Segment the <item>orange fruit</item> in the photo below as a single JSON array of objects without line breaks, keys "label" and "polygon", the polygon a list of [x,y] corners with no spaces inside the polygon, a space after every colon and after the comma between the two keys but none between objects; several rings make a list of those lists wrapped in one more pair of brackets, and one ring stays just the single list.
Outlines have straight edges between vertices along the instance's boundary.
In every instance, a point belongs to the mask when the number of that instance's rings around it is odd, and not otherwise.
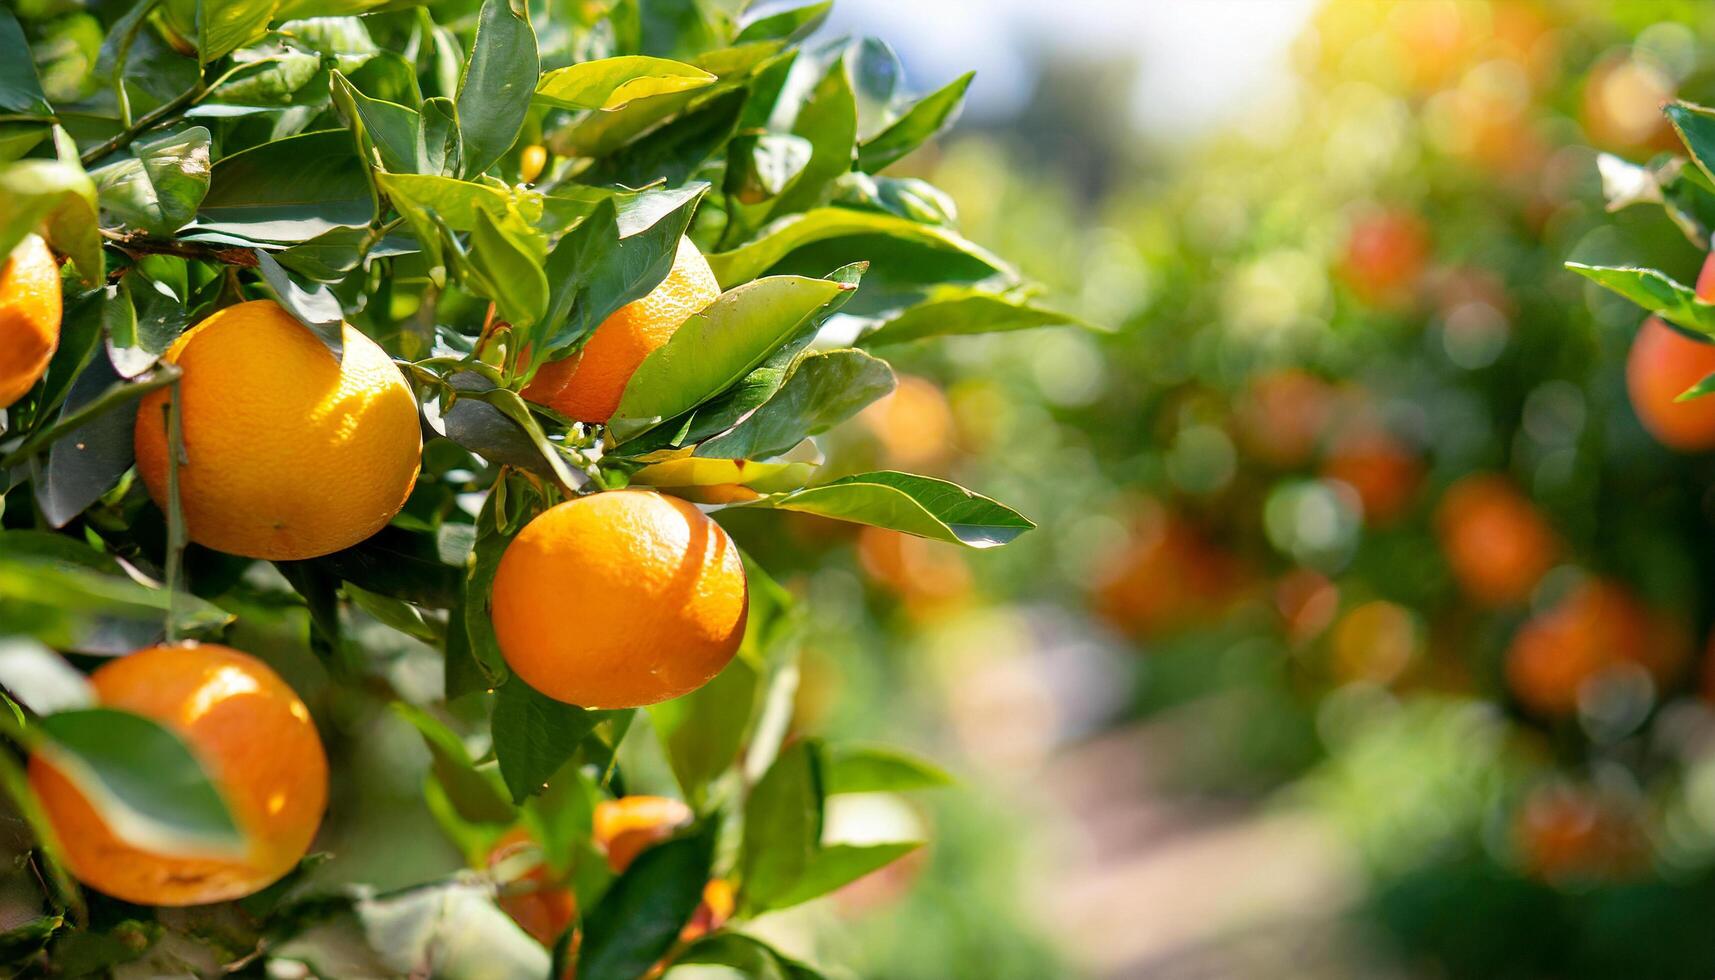
[{"label": "orange fruit", "polygon": [[614,312],[591,334],[579,353],[541,365],[523,396],[585,423],[605,423],[616,409],[627,383],[645,358],[668,341],[687,319],[705,308],[721,295],[719,285],[705,258],[688,238],[681,238],[669,275],[652,292]]},{"label": "orange fruit", "polygon": [[[522,929],[545,946],[552,946],[577,917],[576,896],[564,881],[553,875],[545,864],[537,863],[503,886],[497,903]],[[524,829],[516,828],[499,838],[487,858],[491,870],[503,862],[533,850],[536,846]]]},{"label": "orange fruit", "polygon": [[1507,651],[1506,674],[1510,689],[1521,703],[1542,715],[1562,715],[1574,712],[1585,683],[1617,665],[1629,663],[1646,668],[1660,681],[1677,669],[1683,659],[1685,642],[1672,624],[1656,616],[1623,586],[1603,580],[1580,584],[1549,609],[1533,617],[1519,629]]},{"label": "orange fruit", "polygon": [[1152,501],[1139,514],[1130,540],[1097,576],[1094,601],[1096,612],[1120,630],[1138,639],[1148,639],[1213,621],[1241,598],[1247,577],[1243,564],[1226,550],[1209,541],[1189,520]]},{"label": "orange fruit", "polygon": [[886,465],[915,470],[934,466],[944,460],[951,449],[955,427],[955,420],[946,398],[935,384],[923,378],[901,374],[893,391],[865,408],[858,417],[879,442]]},{"label": "orange fruit", "polygon": [[970,570],[953,546],[931,541],[901,532],[865,525],[858,534],[857,550],[861,566],[869,578],[897,596],[917,613],[927,613],[935,609],[955,605],[969,594],[972,583]]},{"label": "orange fruit", "polygon": [[1675,402],[1677,397],[1715,371],[1715,344],[1695,340],[1674,329],[1655,316],[1647,318],[1636,334],[1627,357],[1626,374],[1628,397],[1641,424],[1660,445],[1683,452],[1702,452],[1715,448],[1715,396],[1704,396],[1684,402]]},{"label": "orange fruit", "polygon": [[671,699],[702,686],[728,664],[743,637],[748,605],[747,585],[738,549],[722,528],[686,501],[643,490],[618,490],[584,496],[558,504],[534,518],[507,547],[496,572],[491,609],[496,636],[507,664],[529,685],[552,698],[590,708],[634,707]]},{"label": "orange fruit", "polygon": [[520,180],[524,183],[534,183],[544,170],[547,160],[547,152],[545,147],[539,144],[527,145],[521,152],[520,159]]},{"label": "orange fruit", "polygon": [[1436,522],[1442,547],[1455,580],[1470,599],[1478,604],[1495,607],[1524,602],[1557,560],[1560,547],[1553,530],[1531,502],[1506,477],[1479,473],[1462,478],[1447,491],[1437,509]]},{"label": "orange fruit", "polygon": [[692,821],[694,814],[685,803],[672,798],[644,795],[630,795],[618,799],[598,801],[593,814],[593,834],[595,842],[606,852],[610,868],[616,873],[622,873],[643,850],[670,837],[679,829]]},{"label": "orange fruit", "polygon": [[1662,109],[1675,95],[1674,82],[1663,70],[1648,60],[1615,54],[1592,69],[1586,80],[1579,119],[1591,142],[1598,147],[1639,157],[1647,157],[1650,150],[1671,151],[1679,145]]},{"label": "orange fruit", "polygon": [[1353,224],[1347,242],[1342,267],[1343,276],[1361,300],[1374,305],[1398,305],[1409,299],[1415,290],[1428,262],[1430,250],[1429,236],[1423,222],[1412,213],[1396,210],[1387,210],[1365,216]]},{"label": "orange fruit", "polygon": [[223,646],[207,644],[148,648],[107,663],[90,676],[99,704],[148,717],[178,734],[196,756],[227,803],[248,848],[242,859],[168,855],[142,850],[118,839],[78,788],[41,754],[30,757],[29,782],[62,848],[68,867],[85,885],[126,901],[148,905],[184,906],[236,899],[260,890],[290,871],[308,850],[323,815],[327,794],[327,764],[317,731],[303,702],[275,672],[256,658]]},{"label": "orange fruit", "polygon": [[1550,881],[1605,879],[1622,879],[1641,869],[1647,858],[1647,841],[1635,815],[1587,788],[1551,784],[1533,790],[1513,817],[1513,834],[1523,868],[1532,875]]},{"label": "orange fruit", "polygon": [[1336,440],[1323,466],[1323,475],[1351,486],[1362,503],[1364,521],[1373,526],[1388,525],[1401,516],[1414,499],[1423,475],[1423,467],[1417,455],[1399,439],[1383,429],[1365,425],[1351,428]]},{"label": "orange fruit", "polygon": [[1236,414],[1239,435],[1248,453],[1273,466],[1285,468],[1303,465],[1314,452],[1334,409],[1335,393],[1326,382],[1299,369],[1281,369],[1253,377],[1240,397]]},{"label": "orange fruit", "polygon": [[58,344],[62,313],[62,297],[58,265],[41,237],[31,234],[25,236],[0,267],[0,409],[9,406],[25,395],[45,371]]},{"label": "orange fruit", "polygon": [[[183,369],[179,383],[185,453],[179,469],[181,503],[190,540],[223,552],[270,560],[306,559],[351,547],[378,531],[403,507],[418,475],[422,444],[415,395],[382,347],[347,324],[343,329],[343,356],[336,358],[317,336],[276,303],[264,300],[242,303],[216,312],[176,340],[163,359]],[[164,411],[170,392],[162,388],[143,398],[134,430],[138,470],[155,500],[166,506],[168,437]]]}]

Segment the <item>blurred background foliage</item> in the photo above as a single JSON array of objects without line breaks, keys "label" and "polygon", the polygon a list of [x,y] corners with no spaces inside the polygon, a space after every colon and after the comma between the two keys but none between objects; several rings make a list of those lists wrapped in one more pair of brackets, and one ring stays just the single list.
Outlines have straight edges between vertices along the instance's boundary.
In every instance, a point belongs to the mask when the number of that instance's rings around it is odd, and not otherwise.
[{"label": "blurred background foliage", "polygon": [[903,735],[960,766],[966,785],[915,816],[935,829],[912,889],[887,907],[841,906],[856,926],[840,938],[865,976],[956,975],[980,958],[986,976],[1041,976],[1056,968],[1119,976],[1708,976],[1715,966],[1705,915],[1715,891],[1715,733],[1704,654],[1715,609],[1714,501],[1708,453],[1665,449],[1642,428],[1626,396],[1627,354],[1643,311],[1562,269],[1565,260],[1654,266],[1691,283],[1704,256],[1656,207],[1606,212],[1596,159],[1603,151],[1640,164],[1680,146],[1659,108],[1669,98],[1715,102],[1715,11],[1700,3],[1329,2],[1295,25],[1289,68],[1194,138],[1158,139],[1123,128],[1129,65],[1048,52],[1032,95],[1007,113],[978,119],[905,169],[950,191],[964,231],[1048,284],[1050,301],[1114,332],[1041,331],[886,350],[911,380],[829,455],[838,466],[902,465],[991,489],[1044,526],[1008,551],[969,556],[929,543],[803,521],[778,540],[747,542],[814,599],[799,719],[844,735]]}]

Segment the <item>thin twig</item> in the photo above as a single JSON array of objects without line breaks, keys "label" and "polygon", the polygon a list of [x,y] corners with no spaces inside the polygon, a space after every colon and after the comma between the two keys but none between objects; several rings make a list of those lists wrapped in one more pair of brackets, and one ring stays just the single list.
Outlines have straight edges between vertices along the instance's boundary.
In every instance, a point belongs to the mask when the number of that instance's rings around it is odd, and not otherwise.
[{"label": "thin twig", "polygon": [[129,235],[120,235],[104,231],[103,236],[118,249],[134,259],[141,255],[160,254],[213,262],[244,268],[256,268],[260,263],[253,249],[239,247]]},{"label": "thin twig", "polygon": [[181,403],[180,399],[181,385],[176,381],[169,387],[169,397],[163,408],[166,415],[168,442],[167,495],[168,499],[167,530],[167,549],[164,585],[168,594],[166,639],[170,644],[178,639],[178,622],[182,558],[187,538],[181,504],[180,469],[182,462],[183,440]]},{"label": "thin twig", "polygon": [[127,146],[145,132],[198,101],[208,91],[199,78],[197,85],[141,117],[131,126],[81,155],[80,162],[86,168],[110,154]]}]

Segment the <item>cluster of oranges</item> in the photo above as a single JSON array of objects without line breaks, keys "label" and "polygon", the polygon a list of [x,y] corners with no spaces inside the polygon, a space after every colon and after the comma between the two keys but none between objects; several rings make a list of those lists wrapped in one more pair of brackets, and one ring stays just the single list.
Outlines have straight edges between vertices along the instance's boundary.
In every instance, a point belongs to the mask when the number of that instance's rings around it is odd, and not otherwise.
[{"label": "cluster of oranges", "polygon": [[[310,559],[356,545],[389,523],[405,504],[419,475],[423,444],[416,395],[388,354],[364,333],[343,324],[338,354],[276,302],[260,299],[220,309],[178,337],[162,358],[182,373],[174,386],[147,394],[139,406],[134,435],[137,471],[163,508],[175,488],[189,539],[214,550],[270,561]],[[508,665],[535,689],[568,703],[601,708],[639,707],[685,694],[716,676],[736,652],[745,628],[749,594],[738,550],[724,530],[689,503],[649,491],[621,490],[571,498],[534,517],[507,547],[495,575],[490,612]],[[247,842],[243,855],[211,857],[146,852],[122,841],[47,752],[33,757],[29,777],[73,873],[90,886],[129,901],[157,905],[197,904],[248,895],[284,875],[307,852],[327,802],[327,763],[309,711],[284,681],[260,661],[232,649],[206,644],[150,648],[113,661],[91,675],[98,702],[150,718],[179,734],[219,788]],[[603,322],[578,354],[544,366],[525,395],[583,423],[605,423],[641,361],[720,294],[717,282],[698,248],[684,238],[665,282]],[[32,234],[0,268],[0,408],[21,399],[45,372],[58,340],[62,299],[58,264],[45,242]],[[689,818],[681,805],[627,800],[598,812],[598,834],[617,872],[642,848]],[[723,920],[732,906],[730,887],[713,883],[704,920]],[[513,909],[527,926],[548,913]],[[175,421],[183,443],[180,459],[172,459]],[[536,898],[558,910],[563,898]]]}]

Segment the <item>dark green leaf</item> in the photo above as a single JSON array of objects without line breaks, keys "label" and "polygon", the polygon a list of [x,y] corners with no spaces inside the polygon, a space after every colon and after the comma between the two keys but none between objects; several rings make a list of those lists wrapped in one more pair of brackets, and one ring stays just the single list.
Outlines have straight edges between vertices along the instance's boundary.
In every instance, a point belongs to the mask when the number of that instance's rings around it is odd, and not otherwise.
[{"label": "dark green leaf", "polygon": [[612,712],[588,710],[552,699],[538,692],[515,675],[498,689],[491,723],[496,757],[502,774],[515,802],[520,803],[543,790],[548,779],[571,757],[585,737],[601,722],[611,716]]},{"label": "dark green leaf", "polygon": [[199,229],[230,232],[252,240],[272,242],[303,242],[338,227],[360,227],[368,224],[375,215],[375,203],[365,166],[353,149],[350,134],[343,130],[329,130],[284,139],[246,150],[218,161],[212,169],[211,184],[200,211]]},{"label": "dark green leaf", "polygon": [[210,132],[200,125],[133,146],[134,157],[103,166],[90,175],[97,185],[101,209],[112,222],[159,236],[168,236],[193,218],[209,187]]},{"label": "dark green leaf", "polygon": [[46,754],[86,797],[116,836],[132,845],[155,853],[236,858],[245,854],[246,842],[220,795],[197,760],[178,737],[154,721],[130,713],[104,708],[84,708],[42,716],[32,726],[46,738],[35,750]]},{"label": "dark green leaf", "polygon": [[696,456],[738,459],[763,459],[786,452],[805,438],[822,433],[849,418],[894,388],[894,374],[886,362],[855,350],[836,350],[807,354],[794,363],[780,388],[764,403],[729,432],[698,445]]},{"label": "dark green leaf", "polygon": [[[137,401],[128,400],[60,437],[50,448],[47,467],[34,488],[37,501],[50,525],[61,528],[115,485],[133,462],[133,433],[137,411]],[[58,418],[76,413],[114,386],[124,384],[105,357],[96,357],[74,382]]]},{"label": "dark green leaf", "polygon": [[320,339],[336,357],[343,357],[344,330],[343,313],[338,299],[325,284],[317,283],[308,287],[294,279],[269,253],[257,248],[254,252],[258,260],[259,269],[282,307]]},{"label": "dark green leaf", "polygon": [[472,175],[484,172],[512,147],[527,114],[540,71],[536,39],[525,7],[514,8],[514,0],[484,0],[473,50],[460,83],[456,102],[463,144],[463,174]]},{"label": "dark green leaf", "polygon": [[33,56],[20,24],[10,8],[0,8],[0,112],[48,117],[53,115],[53,109],[46,99],[36,72]]},{"label": "dark green leaf", "polygon": [[[710,97],[677,118],[598,160],[578,177],[582,182],[593,184],[618,184],[630,187],[643,187],[661,179],[671,186],[686,183],[729,139],[746,101],[744,89],[733,89]],[[645,106],[671,97],[636,105]]]},{"label": "dark green leaf", "polygon": [[585,916],[582,939],[577,958],[577,976],[582,980],[633,980],[644,975],[667,953],[696,909],[711,873],[714,845],[712,827],[700,832],[671,840],[645,850],[609,888],[600,902]]},{"label": "dark green leaf", "polygon": [[752,936],[727,929],[702,938],[673,960],[675,965],[710,965],[730,967],[746,977],[758,980],[824,980],[824,974],[809,965],[790,957]]},{"label": "dark green leaf", "polygon": [[421,134],[421,121],[417,112],[403,105],[371,98],[361,92],[338,70],[331,73],[330,88],[333,103],[345,120],[358,142],[358,148],[371,163],[394,173],[417,172],[419,164],[419,138]]}]

